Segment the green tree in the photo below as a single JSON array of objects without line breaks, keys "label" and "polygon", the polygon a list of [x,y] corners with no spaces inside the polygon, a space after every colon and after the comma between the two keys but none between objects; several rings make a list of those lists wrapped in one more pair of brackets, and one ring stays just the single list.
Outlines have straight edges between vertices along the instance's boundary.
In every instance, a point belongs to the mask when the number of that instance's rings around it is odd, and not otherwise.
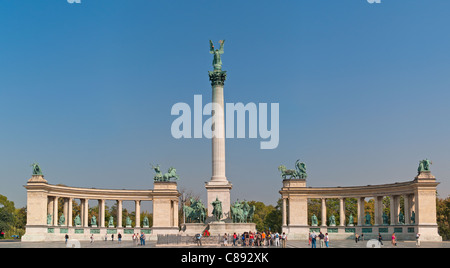
[{"label": "green tree", "polygon": [[443,240],[449,240],[450,238],[450,196],[445,199],[443,199],[437,198],[436,202],[437,206],[437,217],[438,231],[441,236],[442,236]]},{"label": "green tree", "polygon": [[250,201],[247,203],[251,206],[249,207],[255,206],[255,211],[253,219],[253,223],[257,224],[256,225],[256,229],[259,231],[263,231],[268,230],[270,226],[267,223],[266,218],[274,209],[275,211],[275,207],[271,205],[267,206],[262,202],[254,201]]},{"label": "green tree", "polygon": [[275,207],[272,206],[273,209],[269,211],[264,219],[265,228],[267,228],[261,231],[264,231],[269,229],[273,232],[281,232],[282,228],[282,210],[281,212],[282,206],[282,198],[278,199],[277,204]]}]

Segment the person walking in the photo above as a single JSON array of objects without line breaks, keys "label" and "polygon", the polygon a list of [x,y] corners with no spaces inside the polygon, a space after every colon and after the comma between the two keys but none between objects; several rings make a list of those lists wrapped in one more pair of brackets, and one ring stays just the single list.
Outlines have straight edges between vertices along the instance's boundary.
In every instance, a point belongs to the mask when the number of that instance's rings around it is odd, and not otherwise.
[{"label": "person walking", "polygon": [[327,249],[328,247],[329,249],[329,238],[328,233],[325,233],[324,241]]},{"label": "person walking", "polygon": [[202,233],[201,235],[200,233],[195,236],[196,237],[196,241],[198,246],[202,246],[201,237],[202,239]]},{"label": "person walking", "polygon": [[356,232],[355,234],[355,242],[357,243],[359,239],[359,236]]},{"label": "person walking", "polygon": [[236,241],[238,236],[237,236],[235,232],[234,231],[233,238],[233,246],[236,246]]},{"label": "person walking", "polygon": [[397,245],[395,233],[393,233],[391,237],[391,242],[393,246],[396,246]]},{"label": "person walking", "polygon": [[316,238],[317,236],[314,231],[313,231],[311,235],[311,246],[312,248],[316,248]]},{"label": "person walking", "polygon": [[91,233],[90,240],[91,245],[94,241],[94,237],[93,234],[92,235]]},{"label": "person walking", "polygon": [[120,232],[119,231],[118,238],[118,242],[120,245],[121,241],[122,236]]},{"label": "person walking", "polygon": [[383,245],[382,241],[382,237],[380,233],[378,235],[378,240],[381,246],[382,245]]},{"label": "person walking", "polygon": [[416,235],[416,246],[419,247],[420,247],[420,235],[418,232]]},{"label": "person walking", "polygon": [[275,245],[277,247],[281,246],[280,245],[280,237],[278,232],[277,231],[274,235]]},{"label": "person walking", "polygon": [[145,240],[146,238],[144,233],[142,231],[140,238],[141,242],[141,246],[145,246]]},{"label": "person walking", "polygon": [[310,232],[308,235],[308,246],[312,245],[311,244],[311,239],[312,241],[311,234]]}]

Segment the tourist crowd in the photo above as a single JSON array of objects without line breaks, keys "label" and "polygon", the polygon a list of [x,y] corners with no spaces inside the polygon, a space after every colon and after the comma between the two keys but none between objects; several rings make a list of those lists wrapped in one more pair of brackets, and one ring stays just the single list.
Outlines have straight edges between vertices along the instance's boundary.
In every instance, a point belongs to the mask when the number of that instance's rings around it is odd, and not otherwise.
[{"label": "tourist crowd", "polygon": [[273,233],[269,231],[265,232],[252,232],[251,231],[240,234],[233,233],[232,235],[224,234],[223,238],[223,242],[225,246],[230,245],[236,246],[251,247],[268,247],[272,246],[279,247],[286,247],[287,236],[284,232],[281,234],[277,232]]}]

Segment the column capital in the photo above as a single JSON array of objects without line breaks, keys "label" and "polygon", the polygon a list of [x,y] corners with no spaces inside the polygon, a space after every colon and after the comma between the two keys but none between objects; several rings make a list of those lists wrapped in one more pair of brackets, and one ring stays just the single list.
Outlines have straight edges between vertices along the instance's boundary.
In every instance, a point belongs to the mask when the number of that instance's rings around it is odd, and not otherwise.
[{"label": "column capital", "polygon": [[226,71],[214,70],[216,71],[208,71],[210,80],[212,86],[219,85],[223,86],[226,79]]}]

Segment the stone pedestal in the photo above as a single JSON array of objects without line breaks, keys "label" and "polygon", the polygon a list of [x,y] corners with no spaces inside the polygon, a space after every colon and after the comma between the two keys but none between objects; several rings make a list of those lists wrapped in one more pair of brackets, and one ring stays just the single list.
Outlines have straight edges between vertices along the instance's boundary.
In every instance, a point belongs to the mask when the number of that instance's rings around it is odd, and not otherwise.
[{"label": "stone pedestal", "polygon": [[208,217],[212,217],[213,207],[211,203],[217,199],[222,202],[222,219],[231,218],[230,211],[230,190],[232,189],[232,185],[229,181],[223,182],[218,182],[210,181],[205,184],[205,188],[207,189],[207,200]]},{"label": "stone pedestal", "polygon": [[151,229],[152,234],[149,239],[154,240],[158,234],[178,234],[178,198],[180,195],[177,189],[177,183],[169,181],[170,182],[154,182],[153,199],[153,225]]},{"label": "stone pedestal", "polygon": [[207,228],[211,235],[212,236],[235,233],[237,234],[241,234],[245,232],[256,232],[256,223],[228,223],[223,221],[219,222],[215,221],[208,224],[198,223],[187,223],[182,225],[181,228],[180,234],[185,235],[190,235],[192,236],[196,234],[203,233]]}]

